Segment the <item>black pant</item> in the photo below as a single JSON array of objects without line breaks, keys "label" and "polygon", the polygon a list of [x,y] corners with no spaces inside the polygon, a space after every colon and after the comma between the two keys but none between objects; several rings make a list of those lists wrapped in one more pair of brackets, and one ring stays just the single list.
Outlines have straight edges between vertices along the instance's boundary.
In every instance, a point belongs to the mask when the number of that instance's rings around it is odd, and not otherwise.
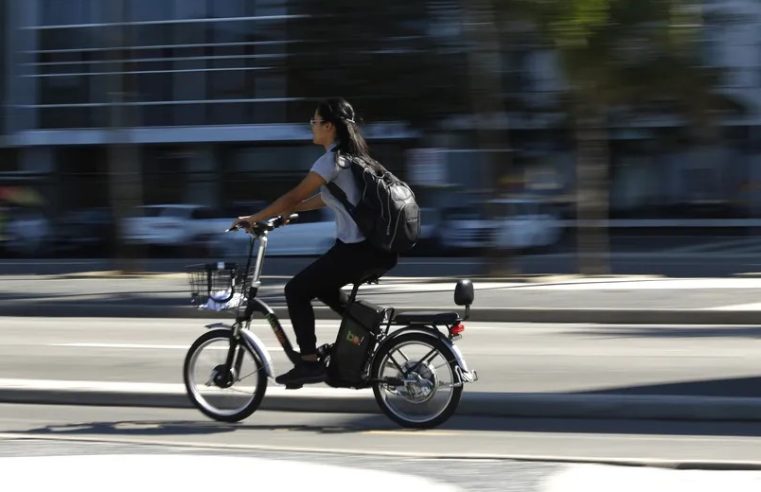
[{"label": "black pant", "polygon": [[338,240],[333,247],[309,266],[292,278],[285,286],[285,293],[290,317],[302,356],[316,353],[315,319],[311,301],[317,298],[341,315],[347,303],[349,297],[339,289],[344,286],[357,281],[370,274],[380,276],[395,265],[398,257],[395,253],[390,253],[375,249],[366,241],[359,243],[344,243]]}]

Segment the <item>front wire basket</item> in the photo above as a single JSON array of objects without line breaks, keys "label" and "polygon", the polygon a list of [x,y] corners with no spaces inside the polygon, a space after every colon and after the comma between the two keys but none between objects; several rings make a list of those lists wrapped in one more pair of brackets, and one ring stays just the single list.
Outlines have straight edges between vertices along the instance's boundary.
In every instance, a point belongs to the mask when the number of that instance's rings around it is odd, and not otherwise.
[{"label": "front wire basket", "polygon": [[256,240],[251,238],[249,245],[247,258],[243,259],[245,267],[241,267],[238,263],[221,261],[214,263],[197,264],[188,266],[187,270],[191,293],[191,303],[201,309],[207,309],[216,311],[231,310],[236,310],[236,317],[240,317],[245,311],[253,280],[252,256]]},{"label": "front wire basket", "polygon": [[191,304],[198,306],[218,310],[238,307],[243,290],[239,276],[237,263],[228,262],[219,262],[191,265],[187,267],[187,271],[191,294]]}]

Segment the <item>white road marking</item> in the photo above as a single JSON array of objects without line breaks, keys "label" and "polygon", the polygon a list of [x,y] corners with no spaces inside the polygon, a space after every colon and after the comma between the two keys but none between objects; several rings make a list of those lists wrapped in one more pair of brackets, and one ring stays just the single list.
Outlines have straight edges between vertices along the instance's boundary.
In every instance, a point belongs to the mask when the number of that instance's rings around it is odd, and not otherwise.
[{"label": "white road marking", "polygon": [[728,305],[709,308],[703,308],[703,310],[720,311],[761,311],[761,303],[752,303],[748,304]]},{"label": "white road marking", "polygon": [[603,465],[571,465],[549,476],[541,488],[541,492],[608,492],[612,490],[619,492],[639,492],[643,491],[656,492],[713,492],[717,490],[730,490],[734,492],[756,492],[761,490],[761,471],[701,470],[674,470],[658,468],[609,466]]},{"label": "white road marking", "polygon": [[[0,388],[9,389],[44,389],[60,391],[78,391],[109,392],[185,394],[186,390],[184,384],[174,383],[124,382],[114,382],[75,380],[16,379],[8,378],[0,378]],[[335,398],[354,398],[359,399],[374,398],[372,389],[366,389],[358,390],[342,388],[313,387],[300,389],[296,392],[292,390],[286,390],[284,386],[271,384],[267,389],[267,395],[274,395],[298,397]]]},{"label": "white road marking", "polygon": [[[149,349],[172,350],[187,350],[191,345],[169,345],[147,344],[113,343],[88,343],[59,343],[47,344],[47,346],[69,347],[78,348],[102,348],[125,349]],[[265,346],[265,349],[272,351],[282,350],[282,347],[276,346]],[[226,347],[212,347],[213,350],[222,350]]]},{"label": "white road marking", "polygon": [[[290,460],[272,460],[244,457],[154,454],[150,455],[119,455],[53,456],[0,458],[0,470],[6,490],[45,490],[61,488],[74,489],[84,492],[101,491],[105,488],[115,492],[141,490],[163,490],[206,491],[220,488],[229,489],[240,485],[242,472],[256,478],[256,488],[283,489],[284,477],[293,490],[315,488],[315,477],[341,477],[331,482],[330,489],[338,492],[355,490],[361,482],[363,491],[414,490],[425,492],[452,492],[460,490],[453,486],[439,483],[427,478],[386,471],[379,471]],[[231,470],[239,473],[194,473],[189,470]]]}]

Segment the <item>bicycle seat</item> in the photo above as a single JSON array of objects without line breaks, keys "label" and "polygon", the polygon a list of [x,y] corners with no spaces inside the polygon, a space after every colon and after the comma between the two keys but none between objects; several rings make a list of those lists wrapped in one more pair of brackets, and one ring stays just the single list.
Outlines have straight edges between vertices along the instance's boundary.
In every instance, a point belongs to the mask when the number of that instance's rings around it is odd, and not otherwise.
[{"label": "bicycle seat", "polygon": [[441,324],[450,325],[455,323],[460,319],[458,312],[442,312],[420,311],[418,312],[398,313],[394,318],[394,322],[398,324]]}]

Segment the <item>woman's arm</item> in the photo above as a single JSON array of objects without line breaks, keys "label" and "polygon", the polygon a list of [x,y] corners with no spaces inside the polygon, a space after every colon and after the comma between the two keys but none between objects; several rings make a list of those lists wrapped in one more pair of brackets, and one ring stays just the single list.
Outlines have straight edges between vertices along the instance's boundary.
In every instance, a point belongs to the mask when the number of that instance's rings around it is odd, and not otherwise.
[{"label": "woman's arm", "polygon": [[326,205],[322,199],[321,194],[318,193],[310,198],[301,202],[295,209],[289,212],[302,212],[307,211],[314,210],[325,207]]},{"label": "woman's arm", "polygon": [[[282,215],[295,211],[299,207],[304,205],[305,200],[308,204],[316,198],[313,196],[321,186],[327,183],[319,174],[310,171],[305,178],[295,187],[280,197],[271,204],[255,214],[248,216],[242,216],[235,220],[231,227],[236,227],[244,223],[252,224],[275,216]],[[311,210],[309,209],[303,208],[300,210]]]}]

